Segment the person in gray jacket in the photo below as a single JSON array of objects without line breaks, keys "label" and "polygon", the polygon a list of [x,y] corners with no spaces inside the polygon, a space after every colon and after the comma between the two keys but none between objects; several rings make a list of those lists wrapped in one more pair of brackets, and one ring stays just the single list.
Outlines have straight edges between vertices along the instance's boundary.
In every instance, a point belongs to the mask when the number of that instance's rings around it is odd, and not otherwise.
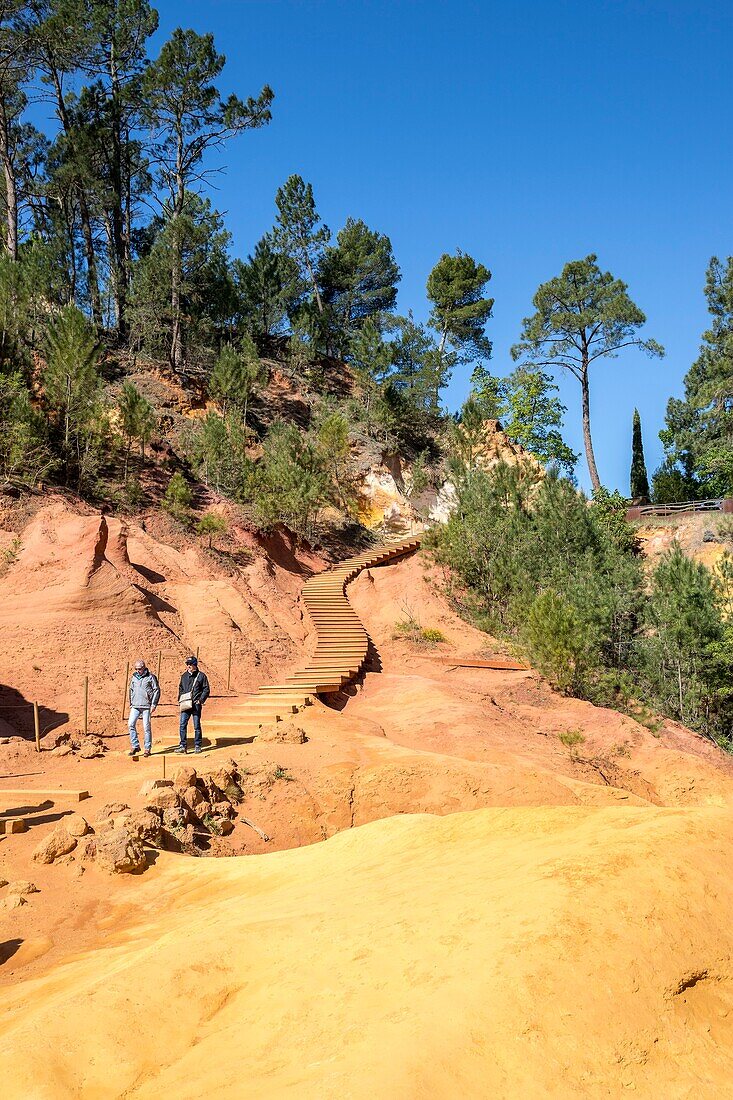
[{"label": "person in gray jacket", "polygon": [[135,670],[130,681],[129,690],[130,711],[128,725],[131,747],[129,755],[134,756],[140,752],[137,723],[142,716],[144,735],[144,757],[150,757],[152,747],[152,739],[151,716],[155,711],[160,698],[160,687],[156,676],[149,671],[144,660],[138,659],[135,663]]}]

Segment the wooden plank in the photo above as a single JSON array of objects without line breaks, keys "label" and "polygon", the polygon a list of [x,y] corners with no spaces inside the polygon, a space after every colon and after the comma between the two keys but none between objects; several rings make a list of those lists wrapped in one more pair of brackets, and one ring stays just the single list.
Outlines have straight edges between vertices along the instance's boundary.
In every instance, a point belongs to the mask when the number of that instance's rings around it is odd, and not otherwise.
[{"label": "wooden plank", "polygon": [[512,659],[499,657],[487,659],[432,657],[431,660],[453,667],[501,670],[502,671],[529,671],[530,667],[511,660]]},{"label": "wooden plank", "polygon": [[9,818],[0,818],[0,834],[9,834],[25,832],[28,828],[26,819],[21,817],[13,817]]},{"label": "wooden plank", "polygon": [[41,797],[45,799],[51,799],[60,801],[64,799],[71,801],[81,801],[90,797],[89,792],[85,790],[57,789],[8,789],[2,788],[0,791],[0,800],[2,796],[19,797]]}]

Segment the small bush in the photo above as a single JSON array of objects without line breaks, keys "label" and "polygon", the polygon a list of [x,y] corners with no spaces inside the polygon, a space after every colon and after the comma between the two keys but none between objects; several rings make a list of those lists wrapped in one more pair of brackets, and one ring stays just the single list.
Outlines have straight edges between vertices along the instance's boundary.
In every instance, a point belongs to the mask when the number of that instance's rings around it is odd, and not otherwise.
[{"label": "small bush", "polygon": [[448,640],[443,633],[438,629],[434,628],[425,628],[421,630],[420,634],[423,641],[431,645],[436,644],[444,643]]},{"label": "small bush", "polygon": [[572,751],[577,746],[585,742],[586,738],[579,730],[567,730],[558,734],[559,739],[563,745]]},{"label": "small bush", "polygon": [[293,781],[293,777],[288,773],[287,769],[281,766],[276,766],[272,774],[272,778],[275,780],[281,780],[289,782]]},{"label": "small bush", "polygon": [[172,515],[181,521],[187,519],[192,500],[192,493],[183,476],[179,471],[172,476],[165,493],[163,507]]}]

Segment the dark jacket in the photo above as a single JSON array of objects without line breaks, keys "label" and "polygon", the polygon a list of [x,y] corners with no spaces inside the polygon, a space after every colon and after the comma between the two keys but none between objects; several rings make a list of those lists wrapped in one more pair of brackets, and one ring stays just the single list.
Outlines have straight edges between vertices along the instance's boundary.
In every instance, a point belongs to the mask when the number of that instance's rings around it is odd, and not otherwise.
[{"label": "dark jacket", "polygon": [[129,697],[131,706],[141,709],[147,709],[157,706],[160,698],[160,687],[156,676],[146,668],[142,673],[136,671],[132,676],[129,687]]},{"label": "dark jacket", "polygon": [[193,691],[192,702],[196,705],[204,704],[210,694],[210,687],[208,679],[200,669],[197,673],[192,674],[188,671],[183,674],[180,680],[178,698],[180,699],[181,695]]}]

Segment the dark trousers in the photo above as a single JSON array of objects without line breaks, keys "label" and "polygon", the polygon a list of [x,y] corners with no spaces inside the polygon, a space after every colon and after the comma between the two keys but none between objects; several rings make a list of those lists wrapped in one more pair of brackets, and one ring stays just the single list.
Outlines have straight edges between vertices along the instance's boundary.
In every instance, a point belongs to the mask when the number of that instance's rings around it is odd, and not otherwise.
[{"label": "dark trousers", "polygon": [[193,717],[194,739],[194,747],[201,747],[202,737],[201,716],[202,708],[201,704],[194,704],[192,711],[181,711],[179,727],[180,747],[187,748],[187,729],[189,718]]}]

